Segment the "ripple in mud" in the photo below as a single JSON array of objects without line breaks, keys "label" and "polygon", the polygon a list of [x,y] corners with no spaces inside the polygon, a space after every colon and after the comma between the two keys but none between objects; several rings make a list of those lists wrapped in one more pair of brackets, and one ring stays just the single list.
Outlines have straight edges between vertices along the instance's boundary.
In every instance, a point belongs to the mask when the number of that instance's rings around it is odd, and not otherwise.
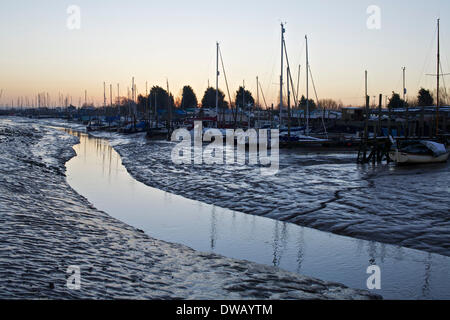
[{"label": "ripple in mud", "polygon": [[107,136],[121,156],[124,165],[136,179],[150,186],[195,200],[242,212],[271,218],[342,235],[389,243],[450,256],[450,216],[447,211],[450,206],[450,167],[446,164],[434,165],[417,168],[397,168],[387,164],[375,167],[355,165],[355,154],[323,153],[315,154],[283,149],[280,155],[280,171],[276,176],[266,177],[250,167],[195,165],[173,165],[170,156],[173,144],[168,142],[147,141],[141,136],[124,137],[117,135]]},{"label": "ripple in mud", "polygon": [[[167,299],[246,299],[250,298],[285,299],[371,299],[379,297],[365,291],[349,289],[342,285],[309,278],[253,263],[225,258],[214,254],[203,254],[183,246],[156,240],[94,208],[83,198],[67,185],[64,175],[64,162],[74,155],[71,146],[77,142],[75,138],[56,130],[33,125],[25,120],[13,122],[0,119],[0,225],[0,298],[7,299]],[[67,276],[66,271],[69,265],[79,265],[82,272],[82,290],[71,290],[66,287]]]}]

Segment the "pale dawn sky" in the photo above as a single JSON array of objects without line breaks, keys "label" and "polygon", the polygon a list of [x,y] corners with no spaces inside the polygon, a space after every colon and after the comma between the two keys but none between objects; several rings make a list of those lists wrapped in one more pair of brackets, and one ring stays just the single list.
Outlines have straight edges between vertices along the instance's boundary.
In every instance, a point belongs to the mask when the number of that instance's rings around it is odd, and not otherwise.
[{"label": "pale dawn sky", "polygon": [[[126,95],[126,88],[131,86],[131,78],[135,76],[138,92],[145,93],[145,84],[165,86],[168,78],[171,92],[176,96],[180,94],[183,85],[191,84],[200,100],[208,83],[215,84],[215,41],[220,42],[230,87],[233,95],[243,80],[256,97],[256,76],[259,76],[268,103],[277,103],[280,68],[280,21],[286,22],[286,39],[291,68],[296,79],[298,64],[305,65],[304,35],[308,34],[311,67],[319,99],[330,98],[341,100],[348,105],[358,105],[364,102],[364,69],[369,71],[369,96],[402,91],[402,66],[407,67],[408,96],[415,96],[420,86],[435,90],[435,79],[424,74],[436,72],[436,18],[441,17],[441,51],[443,72],[450,72],[450,0],[410,1],[363,0],[275,1],[234,1],[176,1],[56,0],[24,0],[6,1],[2,0],[0,14],[0,39],[1,43],[0,64],[0,89],[4,89],[0,105],[9,104],[19,96],[33,97],[39,92],[48,92],[54,102],[60,93],[71,96],[76,106],[81,98],[84,102],[84,89],[88,91],[89,99],[100,105],[103,101],[103,82],[113,85],[115,96],[118,82],[121,87],[121,95]],[[67,26],[67,7],[74,4],[81,9],[80,29],[70,30]],[[380,7],[381,29],[372,31],[366,26],[369,15],[366,11],[371,4]],[[301,71],[300,94],[305,92],[305,69]],[[226,90],[224,79],[220,78],[220,89]],[[450,83],[448,76],[444,84]]]}]

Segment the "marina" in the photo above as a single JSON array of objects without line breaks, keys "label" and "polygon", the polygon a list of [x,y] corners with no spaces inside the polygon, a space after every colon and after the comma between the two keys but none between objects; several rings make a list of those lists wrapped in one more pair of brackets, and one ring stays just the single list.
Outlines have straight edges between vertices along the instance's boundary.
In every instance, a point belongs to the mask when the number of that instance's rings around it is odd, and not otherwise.
[{"label": "marina", "polygon": [[[165,316],[212,318],[263,314],[281,316],[280,309],[302,317],[303,300],[323,300],[312,309],[339,312],[338,308],[320,308],[324,300],[367,300],[450,301],[450,55],[450,2],[443,0],[396,2],[383,0],[371,5],[356,0],[348,4],[325,0],[312,2],[230,1],[226,3],[181,1],[110,1],[100,4],[84,0],[72,5],[48,2],[35,5],[21,0],[5,3],[1,15],[0,92],[0,300],[109,300],[116,301],[144,300]],[[369,302],[367,310],[379,309]]]}]

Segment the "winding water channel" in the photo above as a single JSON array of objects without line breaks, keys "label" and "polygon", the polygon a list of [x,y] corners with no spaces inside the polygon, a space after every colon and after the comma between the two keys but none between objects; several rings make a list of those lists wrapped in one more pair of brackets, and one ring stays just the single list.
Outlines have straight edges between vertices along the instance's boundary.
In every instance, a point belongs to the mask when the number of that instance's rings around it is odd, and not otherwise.
[{"label": "winding water channel", "polygon": [[101,139],[67,129],[67,132],[80,137],[80,144],[73,147],[78,155],[67,162],[67,179],[72,188],[91,202],[95,207],[128,224],[142,230],[150,236],[162,240],[183,244],[200,251],[213,252],[226,256],[279,267],[286,270],[329,281],[339,282],[353,288],[367,289],[366,282],[369,276],[366,272],[368,266],[375,264],[381,268],[382,276],[382,289],[375,292],[387,299],[450,299],[450,258],[443,256],[396,246],[335,235],[279,221],[228,210],[177,196],[145,185],[132,178],[122,164],[120,156],[109,144],[106,139]]}]

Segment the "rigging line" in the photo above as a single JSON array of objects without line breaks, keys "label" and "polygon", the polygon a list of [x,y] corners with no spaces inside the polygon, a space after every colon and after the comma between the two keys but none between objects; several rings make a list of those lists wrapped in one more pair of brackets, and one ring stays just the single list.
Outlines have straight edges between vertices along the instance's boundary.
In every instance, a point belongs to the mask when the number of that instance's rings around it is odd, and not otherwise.
[{"label": "rigging line", "polygon": [[222,68],[224,73],[224,77],[226,84],[228,96],[230,104],[230,108],[233,110],[231,97],[230,94],[229,87],[225,70],[220,46],[219,47],[219,52]]},{"label": "rigging line", "polygon": [[298,72],[297,87],[297,100],[298,102],[299,91],[300,77],[301,69],[301,65],[299,64]]},{"label": "rigging line", "polygon": [[263,100],[267,111],[268,107],[268,106],[265,99],[264,92],[263,92],[261,84],[259,80],[258,81],[260,88],[260,90],[262,94]]},{"label": "rigging line", "polygon": [[213,63],[215,54],[215,52],[211,50],[210,54],[210,58],[206,68],[207,80],[209,85],[209,78],[211,67]]},{"label": "rigging line", "polygon": [[[289,69],[289,74],[288,72],[289,80],[290,80],[293,93],[293,96],[296,107],[298,104],[297,98],[298,96],[295,91],[295,87],[294,89],[293,84],[290,66],[288,57],[287,50],[286,42],[284,40],[284,50],[285,52],[287,65]],[[288,89],[289,91],[289,88]]]},{"label": "rigging line", "polygon": [[[272,65],[270,76],[267,83],[266,92],[269,92],[270,95],[271,82],[272,83],[274,77],[276,62],[276,57],[278,53],[278,47],[277,47],[273,49],[271,57]],[[265,74],[266,78],[267,78],[268,73]],[[277,39],[279,39],[278,36],[277,34]]]},{"label": "rigging line", "polygon": [[301,61],[303,61],[304,50],[305,48],[306,41],[302,41],[302,45],[300,50],[299,59],[298,58],[299,63],[297,64],[301,64]]},{"label": "rigging line", "polygon": [[[312,84],[313,84],[313,88],[315,93],[317,103],[317,107],[319,107],[319,101],[315,85],[311,69],[309,64],[309,66],[308,67],[311,78]],[[325,124],[323,116],[323,112],[322,111],[321,120],[322,118],[322,123],[324,128],[327,139],[328,139],[328,133]]]},{"label": "rigging line", "polygon": [[442,62],[440,60],[440,67],[442,75],[443,84],[444,88],[444,91],[446,99],[448,98],[447,96],[447,92],[445,80],[445,74],[443,72]]},{"label": "rigging line", "polygon": [[[428,53],[425,59],[423,66],[422,71],[420,75],[417,87],[420,88],[420,86],[423,76],[425,72],[426,67],[428,66],[429,62],[429,57],[431,53],[435,39],[437,36],[437,27],[436,25],[434,35],[431,40],[428,51]],[[427,63],[428,61],[428,64]]]}]

